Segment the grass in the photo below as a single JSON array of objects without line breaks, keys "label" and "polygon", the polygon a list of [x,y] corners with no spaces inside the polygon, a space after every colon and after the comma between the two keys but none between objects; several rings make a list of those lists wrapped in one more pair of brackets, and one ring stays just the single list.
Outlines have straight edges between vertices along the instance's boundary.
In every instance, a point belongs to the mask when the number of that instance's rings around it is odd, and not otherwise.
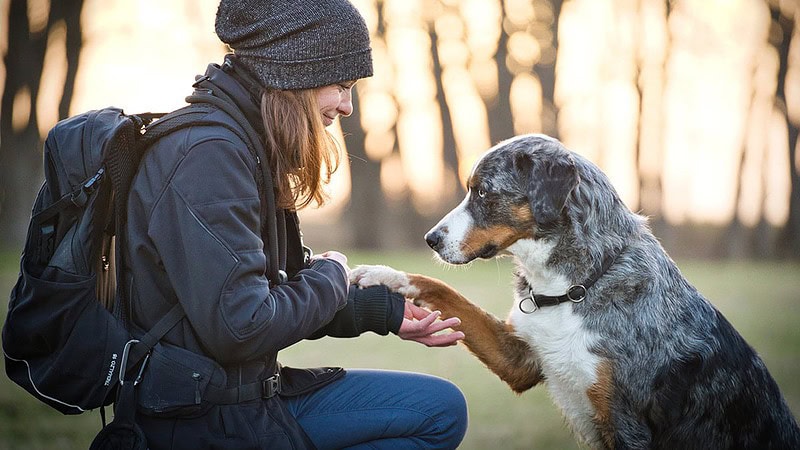
[{"label": "grass", "polygon": [[[450,379],[464,391],[469,405],[470,424],[462,449],[481,449],[501,446],[505,449],[571,449],[578,448],[563,421],[541,386],[519,396],[515,395],[461,346],[442,349],[432,349],[391,336],[381,337],[370,333],[355,339],[324,339],[299,343],[281,353],[282,364],[297,366],[337,365],[347,367],[381,368],[424,372]],[[796,416],[800,410],[800,263],[678,261],[679,266],[687,278],[716,305],[762,356]],[[86,449],[100,426],[99,414],[94,412],[76,416],[63,416],[36,401],[4,376],[0,376],[0,449]],[[350,253],[350,265],[379,263],[444,279],[497,316],[504,317],[510,307],[511,262],[507,260],[476,262],[467,267],[446,267],[433,261],[429,253]],[[0,292],[8,293],[16,278],[16,255],[0,256]],[[0,312],[5,313],[5,302]]]}]

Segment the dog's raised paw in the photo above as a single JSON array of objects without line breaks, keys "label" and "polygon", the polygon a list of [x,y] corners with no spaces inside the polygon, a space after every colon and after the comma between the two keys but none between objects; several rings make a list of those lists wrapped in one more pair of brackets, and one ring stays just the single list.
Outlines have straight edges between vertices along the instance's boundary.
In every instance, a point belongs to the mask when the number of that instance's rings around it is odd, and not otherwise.
[{"label": "dog's raised paw", "polygon": [[432,309],[430,310],[436,309],[435,305],[419,298],[414,298],[413,303],[417,306],[425,308]]},{"label": "dog's raised paw", "polygon": [[408,297],[412,297],[417,293],[417,289],[410,285],[409,279],[406,273],[397,270],[384,265],[360,265],[350,271],[350,281],[361,287],[367,287],[379,285],[385,285],[392,291],[400,293]]}]

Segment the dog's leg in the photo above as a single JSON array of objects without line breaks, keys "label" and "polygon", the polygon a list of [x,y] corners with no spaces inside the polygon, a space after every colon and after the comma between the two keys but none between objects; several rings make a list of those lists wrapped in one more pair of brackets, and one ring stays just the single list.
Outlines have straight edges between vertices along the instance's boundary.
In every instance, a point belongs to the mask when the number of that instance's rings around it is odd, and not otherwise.
[{"label": "dog's leg", "polygon": [[533,351],[528,344],[515,334],[512,326],[504,322],[472,303],[452,288],[440,280],[417,274],[408,274],[409,284],[420,292],[413,298],[415,303],[428,309],[441,311],[442,318],[457,317],[461,319],[461,325],[453,329],[464,331],[465,336],[464,343],[472,353],[476,356],[492,371],[510,386],[515,392],[520,393],[529,389],[542,381],[542,375]]},{"label": "dog's leg", "polygon": [[516,392],[520,393],[534,386],[544,379],[536,361],[535,354],[528,344],[515,334],[512,326],[500,320],[472,303],[444,282],[424,275],[403,273],[385,266],[358,266],[351,274],[351,280],[364,287],[379,284],[383,284],[411,299],[417,304],[442,313],[441,318],[458,317],[461,321],[461,325],[452,328],[465,332],[464,343],[472,353]]}]

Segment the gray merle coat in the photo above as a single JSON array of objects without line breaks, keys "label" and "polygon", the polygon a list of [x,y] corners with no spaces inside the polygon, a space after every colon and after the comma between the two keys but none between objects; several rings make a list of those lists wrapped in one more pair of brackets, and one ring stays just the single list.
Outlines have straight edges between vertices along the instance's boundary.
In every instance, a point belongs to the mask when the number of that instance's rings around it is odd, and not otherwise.
[{"label": "gray merle coat", "polygon": [[505,323],[479,308],[442,282],[422,275],[408,274],[383,266],[361,266],[350,274],[362,286],[384,284],[447,317],[460,317],[466,346],[517,393],[543,382],[578,439],[593,448],[728,449],[800,448],[800,429],[763,361],[715,307],[689,284],[649,230],[643,218],[631,212],[619,198],[606,176],[594,164],[563,147],[558,141],[540,134],[512,138],[495,146],[478,161],[468,179],[468,196],[426,235],[427,242],[447,263],[464,264],[476,259],[511,254],[517,266],[513,305]]}]

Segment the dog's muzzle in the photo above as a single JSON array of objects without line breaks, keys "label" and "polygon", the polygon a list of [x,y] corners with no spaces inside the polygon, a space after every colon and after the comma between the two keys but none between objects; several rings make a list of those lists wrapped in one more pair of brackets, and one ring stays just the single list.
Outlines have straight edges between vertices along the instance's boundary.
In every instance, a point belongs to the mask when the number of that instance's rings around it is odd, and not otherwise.
[{"label": "dog's muzzle", "polygon": [[424,237],[426,242],[429,247],[438,253],[441,249],[443,245],[443,233],[437,229],[428,232]]}]

